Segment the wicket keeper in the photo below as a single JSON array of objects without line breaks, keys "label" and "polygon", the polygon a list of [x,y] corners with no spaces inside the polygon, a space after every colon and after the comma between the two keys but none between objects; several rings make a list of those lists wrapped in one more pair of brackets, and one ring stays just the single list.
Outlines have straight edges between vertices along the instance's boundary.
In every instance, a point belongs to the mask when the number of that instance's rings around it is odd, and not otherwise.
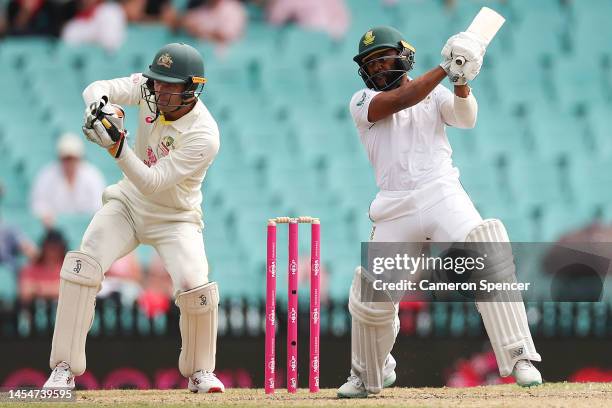
[{"label": "wicket keeper", "polygon": [[[125,175],[124,179],[104,190],[103,206],[94,216],[83,237],[79,250],[67,252],[61,271],[60,292],[50,358],[51,374],[44,388],[75,388],[74,377],[83,374],[86,367],[85,342],[94,317],[95,297],[100,288],[105,272],[115,260],[134,250],[140,244],[149,244],[157,250],[171,276],[180,313],[180,329],[182,344],[179,360],[180,373],[189,379],[187,388],[193,392],[224,392],[224,386],[214,374],[216,349],[218,303],[219,299],[217,284],[208,280],[208,266],[202,235],[202,182],[219,149],[219,132],[216,122],[199,98],[205,82],[203,59],[197,50],[186,44],[172,43],[161,48],[146,71],[122,78],[92,82],[82,94],[86,106],[83,131],[88,140],[107,150]],[[127,144],[123,110],[120,105],[137,105],[139,110],[137,131],[134,150]]]},{"label": "wicket keeper", "polygon": [[[478,107],[468,83],[479,74],[485,51],[484,44],[467,31],[451,37],[442,50],[443,61],[439,66],[414,79],[408,76],[414,62],[415,50],[395,28],[383,26],[368,30],[359,40],[359,52],[353,59],[359,66],[358,72],[367,87],[355,93],[350,103],[350,111],[375,173],[376,181],[380,190],[370,207],[370,217],[373,223],[371,240],[379,242],[422,242],[428,240],[443,242],[510,242],[502,221],[495,219],[483,220],[459,182],[459,170],[453,166],[450,146],[445,130],[448,125],[466,129],[475,127]],[[352,354],[350,375],[346,383],[339,388],[338,397],[361,398],[377,393],[394,383],[396,362],[390,353],[399,330],[398,304],[379,302],[362,302],[360,296],[361,268],[357,268],[349,296],[349,308],[352,318]],[[520,386],[541,385],[541,375],[530,361],[542,361],[535,348],[528,325],[524,304],[520,302],[480,301],[477,305],[496,356],[501,376],[513,375]],[[514,261],[508,258],[496,273],[514,276]],[[454,84],[454,93],[439,83],[448,76]],[[463,55],[465,63],[458,65],[453,59]]]}]

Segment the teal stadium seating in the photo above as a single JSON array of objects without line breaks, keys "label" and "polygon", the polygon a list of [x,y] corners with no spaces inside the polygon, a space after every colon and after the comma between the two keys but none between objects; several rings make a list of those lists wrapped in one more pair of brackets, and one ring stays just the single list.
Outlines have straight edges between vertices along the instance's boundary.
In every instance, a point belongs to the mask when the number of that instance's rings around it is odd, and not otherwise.
[{"label": "teal stadium seating", "polygon": [[[83,107],[80,92],[93,80],[127,75],[147,67],[155,49],[169,41],[187,41],[204,54],[208,81],[202,98],[219,122],[222,138],[221,149],[204,185],[205,238],[212,279],[219,281],[224,296],[263,296],[266,219],[275,215],[300,214],[319,216],[322,221],[322,252],[332,298],[344,299],[360,252],[358,241],[367,241],[369,234],[368,208],[377,191],[373,174],[348,112],[349,99],[363,85],[353,60],[359,36],[372,25],[395,24],[417,49],[414,77],[439,64],[439,52],[448,35],[465,29],[478,9],[491,1],[457,1],[454,9],[446,9],[441,1],[400,1],[388,6],[373,6],[375,0],[350,0],[351,24],[346,36],[337,40],[293,26],[273,27],[262,22],[261,14],[250,9],[251,21],[242,40],[224,49],[171,32],[158,25],[130,25],[126,43],[113,56],[95,47],[73,47],[50,40],[9,38],[0,41],[0,58],[4,64],[0,78],[0,168],[5,191],[3,215],[36,240],[43,230],[28,210],[29,187],[40,167],[54,159],[56,138],[64,131],[80,132]],[[511,0],[492,3],[508,20],[486,54],[483,70],[472,86],[481,106],[476,129],[448,131],[462,183],[484,217],[499,217],[505,222],[513,241],[552,240],[599,217],[611,221],[612,149],[608,119],[612,111],[612,30],[607,20],[612,12],[612,1]],[[122,175],[106,153],[88,143],[86,157],[103,170],[108,182],[116,182]],[[60,218],[72,247],[76,247],[89,220],[85,217]],[[14,299],[15,276],[0,268],[0,298]],[[279,271],[287,256],[285,228],[279,227]],[[127,108],[127,125],[132,134],[136,129],[135,108]],[[304,226],[299,244],[307,256],[309,234]],[[279,272],[279,294],[283,297],[286,275]],[[149,258],[152,248],[140,250],[140,258]]]}]

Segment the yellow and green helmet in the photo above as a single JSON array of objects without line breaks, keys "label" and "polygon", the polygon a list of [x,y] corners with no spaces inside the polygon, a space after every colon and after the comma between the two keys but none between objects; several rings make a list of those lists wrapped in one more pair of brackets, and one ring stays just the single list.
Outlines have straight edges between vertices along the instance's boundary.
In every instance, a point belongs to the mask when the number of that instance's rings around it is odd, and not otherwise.
[{"label": "yellow and green helmet", "polygon": [[185,89],[180,93],[183,103],[170,106],[178,108],[193,103],[193,98],[198,97],[201,93],[206,80],[204,76],[204,62],[200,53],[193,47],[187,44],[181,43],[172,43],[164,46],[157,52],[148,68],[143,72],[143,76],[149,80],[142,86],[142,95],[152,112],[156,114],[160,95],[156,94],[153,85],[153,81],[157,81],[174,84],[185,84]]},{"label": "yellow and green helmet", "polygon": [[203,59],[199,52],[193,47],[187,44],[181,43],[170,43],[159,49],[154,57],[152,62],[142,75],[147,78],[169,83],[184,83],[193,82],[194,78],[204,79],[204,64]]},{"label": "yellow and green helmet", "polygon": [[[359,66],[358,72],[368,87],[369,88],[381,91],[393,89],[399,86],[401,77],[412,69],[414,62],[415,50],[413,46],[408,43],[397,29],[389,26],[380,26],[372,28],[362,35],[359,42],[359,50],[357,55],[353,59]],[[372,59],[368,62],[391,58],[396,60],[394,68],[370,76],[365,68],[364,59],[373,54],[388,49],[394,49],[398,52],[397,56],[385,56]],[[386,80],[387,85],[381,88],[375,84],[374,78],[380,76],[384,76]]]}]

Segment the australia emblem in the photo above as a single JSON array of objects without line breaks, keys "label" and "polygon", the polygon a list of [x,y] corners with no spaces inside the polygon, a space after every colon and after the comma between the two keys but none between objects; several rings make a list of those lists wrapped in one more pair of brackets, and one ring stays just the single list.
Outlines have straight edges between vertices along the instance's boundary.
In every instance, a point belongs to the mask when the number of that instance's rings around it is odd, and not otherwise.
[{"label": "australia emblem", "polygon": [[166,136],[161,139],[157,149],[158,151],[158,156],[164,156],[168,155],[169,152],[175,148],[174,143],[174,138],[170,136]]},{"label": "australia emblem", "polygon": [[169,69],[170,69],[173,62],[171,55],[167,53],[163,53],[159,58],[158,57],[157,64],[165,67]]}]

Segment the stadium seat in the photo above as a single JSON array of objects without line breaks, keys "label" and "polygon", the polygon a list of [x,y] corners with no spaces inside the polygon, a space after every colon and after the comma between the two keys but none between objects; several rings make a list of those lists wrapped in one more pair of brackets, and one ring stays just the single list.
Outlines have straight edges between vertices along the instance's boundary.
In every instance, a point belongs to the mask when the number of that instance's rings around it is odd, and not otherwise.
[{"label": "stadium seat", "polygon": [[3,208],[3,217],[9,225],[20,230],[27,238],[33,242],[38,243],[44,235],[44,228],[40,220],[37,218],[30,212],[29,203],[25,201],[18,207],[10,206],[5,201]]},{"label": "stadium seat", "polygon": [[68,243],[69,250],[74,250],[79,248],[83,236],[93,216],[89,214],[76,214],[74,215],[62,215],[57,217],[56,220],[55,227],[63,233]]},{"label": "stadium seat", "polygon": [[0,302],[10,304],[16,300],[18,288],[17,279],[15,275],[15,271],[11,270],[6,264],[0,264]]},{"label": "stadium seat", "polygon": [[50,39],[33,37],[12,37],[4,38],[0,43],[0,55],[3,61],[6,61],[8,67],[16,69],[21,69],[35,59],[42,60],[47,59],[56,43],[54,40]]},{"label": "stadium seat", "polygon": [[510,187],[512,196],[519,203],[524,206],[537,206],[553,202],[553,203],[568,202],[570,193],[563,177],[561,164],[559,161],[552,159],[547,160],[543,159],[535,160],[531,158],[523,156],[515,156],[509,163],[507,181]]},{"label": "stadium seat", "polygon": [[555,242],[563,235],[567,233],[572,232],[585,227],[595,220],[595,212],[593,207],[589,206],[563,205],[556,205],[552,203],[545,207],[540,220],[538,237],[541,242]]},{"label": "stadium seat", "polygon": [[460,172],[460,181],[466,191],[478,209],[482,205],[495,205],[498,203],[507,201],[509,196],[508,186],[503,183],[503,177],[498,164],[490,160],[475,162],[468,161],[464,162],[455,162]]},{"label": "stadium seat", "polygon": [[141,23],[137,24],[128,24],[127,37],[122,47],[119,52],[130,52],[132,47],[141,48],[142,44],[147,44],[147,47],[151,50],[155,50],[170,42],[173,42],[173,37],[166,26],[159,24],[150,24]]},{"label": "stadium seat", "polygon": [[[258,19],[250,21],[243,38],[225,49],[169,31],[161,25],[129,25],[127,40],[115,55],[98,47],[74,46],[39,38],[4,38],[0,43],[0,57],[5,64],[0,81],[0,151],[5,159],[0,164],[5,192],[3,207],[5,218],[22,228],[31,239],[38,240],[44,230],[28,209],[29,188],[40,167],[55,159],[55,141],[62,131],[80,132],[83,110],[82,89],[94,80],[123,76],[144,69],[159,46],[171,41],[187,41],[204,54],[207,82],[202,98],[219,124],[222,146],[204,184],[205,237],[212,277],[222,283],[223,296],[262,296],[265,256],[265,222],[270,216],[306,214],[321,217],[323,261],[330,273],[329,292],[333,299],[344,300],[360,253],[359,242],[369,239],[368,206],[378,190],[372,170],[349,113],[349,99],[364,86],[353,60],[360,36],[374,25],[392,24],[400,29],[416,50],[416,65],[410,75],[416,77],[439,63],[439,52],[449,35],[465,29],[481,6],[492,4],[483,0],[457,2],[449,9],[440,1],[402,2],[381,6],[374,0],[347,0],[353,21],[345,37],[337,40],[293,25],[274,27]],[[493,5],[508,21],[487,51],[482,72],[472,85],[479,104],[479,120],[474,130],[447,129],[455,163],[461,173],[461,182],[483,216],[502,218],[513,241],[550,240],[599,216],[610,218],[612,146],[608,124],[612,79],[609,16],[612,12],[610,0],[560,2],[556,0],[514,0]],[[121,171],[101,148],[86,142],[86,156],[112,184],[122,177]],[[89,219],[59,218],[72,247],[78,244]],[[279,228],[279,265],[286,266],[286,227]],[[137,107],[127,109],[127,127],[133,135],[136,131]],[[300,233],[302,253],[308,255],[309,233]],[[286,286],[286,274],[279,274],[279,288]],[[0,269],[0,282],[7,276]]]},{"label": "stadium seat", "polygon": [[595,0],[590,2],[574,1],[570,2],[570,6],[572,18],[572,30],[570,38],[572,46],[572,51],[578,56],[582,56],[587,57],[610,51],[609,42],[605,40],[612,34],[608,21],[608,17],[612,12],[612,3],[606,0]]},{"label": "stadium seat", "polygon": [[608,187],[612,185],[612,174],[609,172],[612,167],[612,157],[599,158],[588,155],[576,155],[571,157],[568,166],[568,180],[572,195],[573,202],[588,205],[605,205],[610,201],[611,195]]}]

